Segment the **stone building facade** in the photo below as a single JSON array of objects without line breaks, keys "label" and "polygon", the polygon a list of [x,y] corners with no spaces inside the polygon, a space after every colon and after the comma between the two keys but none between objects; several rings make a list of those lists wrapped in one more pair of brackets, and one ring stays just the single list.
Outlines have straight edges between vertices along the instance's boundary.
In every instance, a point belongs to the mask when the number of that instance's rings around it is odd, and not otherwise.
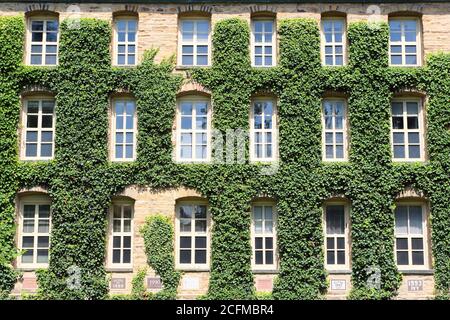
[{"label": "stone building facade", "polygon": [[[450,53],[450,3],[445,1],[416,2],[386,1],[369,3],[337,1],[326,2],[308,1],[292,2],[288,1],[227,3],[215,1],[205,1],[201,3],[185,1],[165,1],[161,3],[143,0],[118,3],[87,1],[70,6],[62,2],[13,1],[0,3],[0,16],[23,16],[27,23],[27,39],[23,63],[34,65],[57,64],[57,58],[53,61],[51,48],[46,49],[46,53],[38,52],[33,59],[34,51],[31,46],[47,46],[51,41],[43,42],[39,35],[32,41],[33,33],[41,30],[42,23],[33,30],[32,21],[62,21],[68,18],[94,18],[106,20],[113,26],[114,33],[111,45],[111,64],[119,66],[138,65],[147,49],[158,48],[156,63],[175,54],[177,65],[174,72],[187,76],[190,66],[209,66],[211,57],[211,33],[218,21],[233,17],[238,17],[248,22],[254,33],[270,34],[274,37],[273,41],[263,41],[262,49],[252,42],[253,63],[255,67],[276,65],[278,47],[276,30],[277,22],[285,18],[312,18],[320,25],[324,42],[322,56],[324,65],[345,65],[347,61],[346,25],[358,21],[380,21],[399,24],[399,55],[395,55],[394,43],[391,48],[391,63],[411,67],[425,65],[425,56],[442,51]],[[106,268],[111,277],[111,293],[129,293],[132,279],[138,270],[147,265],[143,239],[139,231],[147,216],[160,213],[172,219],[176,226],[179,222],[179,206],[186,202],[200,206],[204,200],[198,191],[183,187],[167,190],[155,190],[145,186],[130,185],[114,197],[119,207],[124,203],[132,205],[131,249],[131,260],[118,268],[110,260],[114,250],[111,243],[114,232],[109,229]],[[434,297],[434,283],[432,259],[425,249],[424,267],[403,269],[403,280],[398,295],[398,299],[423,299]],[[194,264],[184,268],[176,258],[177,267],[184,271],[178,291],[180,298],[194,298],[207,292],[209,273],[208,267],[197,269]],[[329,287],[327,297],[331,299],[344,299],[351,290],[351,262],[347,261],[344,267],[334,268],[330,263],[328,277]],[[256,291],[270,292],[277,273],[276,260],[268,269],[255,268],[254,275]],[[16,266],[24,272],[23,278],[17,283],[13,293],[32,292],[36,291],[35,265],[28,267],[25,262]],[[414,190],[405,190],[398,199],[407,203],[404,210],[427,210],[429,200]],[[201,100],[190,99],[193,93],[206,97],[209,91],[198,84],[186,81],[178,95],[201,105]],[[33,203],[33,197],[47,193],[45,189],[37,187],[20,191],[15,204],[18,212],[25,210],[22,202]],[[343,24],[332,26],[334,51],[329,55],[325,48],[328,42],[324,22],[335,19]],[[330,202],[345,216],[351,205],[338,196]],[[145,280],[149,290],[158,290],[157,275],[150,269]],[[351,241],[346,234],[343,251],[349,260],[351,248]],[[174,122],[173,142],[175,147],[178,140],[177,129],[182,123]],[[430,247],[430,232],[423,232],[422,237],[424,245]],[[255,21],[271,22],[263,27],[274,31],[256,31],[262,26],[254,24]],[[183,42],[184,32],[196,38],[195,43]],[[414,24],[414,39],[407,39],[411,20]],[[128,36],[119,41],[122,32],[133,33],[133,40]],[[204,36],[199,21],[208,22]],[[260,208],[271,207],[270,201],[263,200]],[[44,22],[44,27],[48,34],[53,26]],[[267,45],[271,50],[259,56],[257,50],[266,50]],[[414,157],[411,153],[409,160],[424,157],[425,151],[421,149],[421,157]],[[17,242],[23,245],[22,234],[18,233]],[[421,226],[427,229],[431,226],[425,221]],[[116,25],[124,20],[125,29]],[[336,41],[336,35],[344,37],[343,41]],[[111,153],[117,152],[113,145],[109,148]],[[183,21],[194,22],[183,26]],[[24,150],[23,160],[28,160]],[[128,100],[119,98],[126,105]],[[122,211],[121,219],[127,219]],[[128,152],[125,146],[121,153]],[[333,102],[336,109],[339,102]],[[335,152],[336,159],[341,157]],[[204,42],[198,41],[203,36]]]}]

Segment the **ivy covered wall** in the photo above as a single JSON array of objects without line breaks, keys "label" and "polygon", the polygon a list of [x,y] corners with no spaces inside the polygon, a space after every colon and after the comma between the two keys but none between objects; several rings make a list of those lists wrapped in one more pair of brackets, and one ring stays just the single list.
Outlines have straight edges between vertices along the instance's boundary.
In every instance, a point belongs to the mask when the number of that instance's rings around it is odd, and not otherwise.
[{"label": "ivy covered wall", "polygon": [[[48,188],[53,210],[50,267],[39,273],[39,293],[42,298],[79,299],[101,299],[107,296],[108,286],[104,269],[107,211],[112,196],[128,185],[139,184],[158,189],[182,186],[196,189],[208,199],[213,221],[211,257],[211,275],[207,298],[252,298],[255,294],[251,269],[250,220],[250,202],[255,197],[263,195],[276,198],[278,207],[278,240],[280,271],[274,286],[273,297],[277,299],[320,299],[327,288],[323,251],[322,201],[333,195],[343,194],[351,201],[352,277],[352,298],[391,298],[396,294],[401,278],[394,261],[394,197],[407,186],[423,192],[431,202],[432,246],[436,288],[440,294],[448,291],[450,280],[450,135],[450,54],[437,54],[427,57],[426,67],[418,68],[388,68],[388,27],[384,24],[376,26],[360,22],[349,24],[349,66],[336,68],[322,67],[320,61],[320,39],[317,21],[301,19],[282,20],[279,24],[280,52],[279,66],[263,70],[251,68],[249,53],[249,27],[245,21],[234,18],[216,22],[213,38],[213,64],[211,68],[192,70],[192,77],[212,92],[213,110],[213,127],[224,132],[228,129],[247,128],[251,95],[269,91],[278,97],[280,159],[278,171],[272,175],[261,174],[262,164],[173,164],[171,139],[176,97],[183,78],[173,72],[173,58],[156,65],[153,61],[155,52],[147,52],[141,64],[135,68],[120,69],[111,67],[109,50],[111,31],[106,20],[82,19],[78,29],[63,21],[61,28],[59,66],[54,68],[35,68],[22,65],[24,33],[24,17],[0,18],[0,226],[0,289],[9,293],[17,276],[9,264],[15,258],[14,238],[14,200],[19,189],[40,185]],[[39,85],[54,93],[56,98],[56,153],[53,162],[18,162],[18,129],[21,91],[33,85]],[[425,163],[395,164],[391,162],[390,139],[390,100],[395,92],[406,88],[426,92],[427,147],[429,160]],[[111,93],[127,90],[136,98],[138,109],[138,141],[137,160],[132,163],[109,163],[108,158],[108,106]],[[348,163],[321,163],[321,102],[324,92],[339,91],[348,97],[350,137],[350,158]],[[381,270],[381,286],[380,290],[367,288],[367,267],[376,266]],[[77,290],[69,288],[71,265],[81,268],[81,285]],[[178,278],[174,269],[166,278]]]}]

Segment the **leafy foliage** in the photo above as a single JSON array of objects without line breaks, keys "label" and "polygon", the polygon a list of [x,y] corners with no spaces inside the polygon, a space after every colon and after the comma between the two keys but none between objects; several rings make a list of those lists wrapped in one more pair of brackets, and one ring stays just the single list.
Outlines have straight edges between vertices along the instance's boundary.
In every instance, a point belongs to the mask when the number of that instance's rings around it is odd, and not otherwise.
[{"label": "leafy foliage", "polygon": [[147,218],[145,224],[141,229],[141,233],[144,239],[145,247],[148,263],[158,275],[160,275],[163,285],[163,291],[156,293],[156,298],[161,297],[175,299],[181,274],[175,270],[174,253],[174,233],[171,221],[167,217],[160,215],[155,215]]},{"label": "leafy foliage", "polygon": [[[0,25],[0,164],[0,290],[9,292],[18,276],[9,265],[17,254],[14,244],[14,199],[21,188],[39,185],[46,186],[53,201],[51,261],[49,268],[38,273],[40,298],[49,299],[107,299],[106,272],[104,268],[107,212],[112,196],[128,185],[135,184],[160,189],[182,186],[195,189],[208,199],[213,221],[211,256],[211,273],[207,299],[242,299],[260,297],[255,291],[251,269],[250,220],[250,202],[256,197],[274,197],[277,201],[280,269],[272,295],[275,299],[320,299],[327,288],[323,257],[322,202],[333,195],[343,194],[351,201],[352,273],[353,290],[350,297],[357,299],[386,299],[395,296],[401,277],[394,263],[394,199],[407,185],[425,193],[431,202],[432,245],[437,293],[444,298],[450,284],[450,207],[450,143],[448,98],[450,94],[450,55],[441,53],[428,56],[425,68],[388,68],[388,25],[350,24],[348,34],[350,44],[349,66],[336,68],[322,67],[320,61],[320,40],[317,21],[301,19],[288,19],[279,22],[280,48],[279,66],[266,69],[251,68],[249,54],[249,28],[246,22],[235,18],[216,22],[213,38],[213,67],[191,70],[192,78],[211,90],[214,110],[213,127],[225,133],[229,129],[248,129],[249,104],[253,95],[272,93],[278,97],[280,161],[276,175],[261,175],[264,165],[246,162],[229,165],[218,163],[181,165],[172,162],[172,131],[176,97],[182,78],[173,72],[173,58],[156,65],[153,61],[155,51],[148,52],[140,65],[135,68],[112,68],[110,64],[110,28],[106,20],[82,19],[78,29],[64,21],[61,26],[59,66],[54,68],[35,68],[22,65],[24,30],[23,17],[1,18]],[[55,161],[34,163],[18,161],[17,134],[22,89],[37,84],[55,93],[57,113]],[[392,164],[390,147],[390,100],[395,92],[404,89],[420,90],[427,93],[427,147],[429,160],[425,163]],[[126,91],[136,97],[139,129],[137,159],[134,163],[112,163],[108,161],[108,98],[116,91]],[[321,163],[321,99],[328,90],[347,94],[351,142],[349,163]],[[158,216],[149,219],[143,230],[149,263],[162,278],[164,289],[160,298],[174,298],[180,275],[173,267],[173,228],[168,221]],[[367,287],[368,267],[379,267],[381,274],[381,289]],[[72,276],[69,272],[71,265],[81,270],[81,287],[72,290],[66,285]]]}]

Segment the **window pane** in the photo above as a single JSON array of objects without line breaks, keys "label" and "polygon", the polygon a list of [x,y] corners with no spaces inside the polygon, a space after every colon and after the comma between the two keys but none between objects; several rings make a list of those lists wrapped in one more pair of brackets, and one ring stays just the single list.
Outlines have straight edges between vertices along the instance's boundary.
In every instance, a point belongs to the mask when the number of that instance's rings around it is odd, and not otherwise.
[{"label": "window pane", "polygon": [[401,117],[393,117],[392,119],[393,129],[403,129],[404,127],[403,122],[403,118]]},{"label": "window pane", "polygon": [[335,264],[335,255],[334,251],[327,251],[327,264]]},{"label": "window pane", "polygon": [[51,157],[52,155],[52,145],[50,144],[42,144],[41,147],[41,157]]},{"label": "window pane", "polygon": [[22,238],[22,248],[33,248],[34,244],[34,237],[32,236],[25,236],[23,237]]},{"label": "window pane", "polygon": [[38,249],[37,252],[37,263],[48,263],[48,259],[49,251],[48,249]]},{"label": "window pane", "polygon": [[113,259],[112,257],[113,263],[118,263],[122,262],[120,260],[120,250],[116,249],[114,250],[113,251]]},{"label": "window pane", "polygon": [[197,249],[202,248],[206,248],[207,246],[207,238],[205,237],[195,237],[195,248]]},{"label": "window pane", "polygon": [[409,156],[410,158],[419,159],[420,157],[420,147],[418,146],[409,146],[408,151],[409,149]]},{"label": "window pane", "polygon": [[423,251],[412,251],[412,264],[415,265],[424,265],[424,255]]},{"label": "window pane", "polygon": [[119,236],[114,236],[113,239],[113,248],[121,248],[121,237]]},{"label": "window pane", "polygon": [[191,230],[191,220],[185,219],[180,219],[180,231],[183,232],[190,232]]},{"label": "window pane", "polygon": [[22,228],[23,233],[30,233],[34,232],[34,220],[25,219],[23,222],[23,230]]},{"label": "window pane", "polygon": [[418,121],[418,117],[407,117],[407,121],[408,129],[417,129],[419,128]]},{"label": "window pane", "polygon": [[344,227],[345,221],[344,210],[344,206],[342,205],[328,205],[326,208],[326,218],[327,230],[327,234],[344,234]]},{"label": "window pane", "polygon": [[411,239],[412,243],[412,249],[415,250],[422,250],[423,248],[423,238],[413,238]]},{"label": "window pane", "polygon": [[48,218],[50,215],[50,205],[39,205],[39,218]]},{"label": "window pane", "polygon": [[345,249],[345,238],[343,237],[337,237],[336,240],[337,240],[337,244],[336,248],[339,249]]},{"label": "window pane", "polygon": [[27,131],[26,134],[26,141],[29,142],[37,142],[37,131]]},{"label": "window pane", "polygon": [[195,223],[195,231],[198,232],[206,232],[206,220],[196,220]]},{"label": "window pane", "polygon": [[191,250],[180,250],[180,263],[191,263]]},{"label": "window pane", "polygon": [[408,232],[407,219],[407,207],[405,206],[397,206],[395,210],[395,232],[398,234],[407,234]]},{"label": "window pane", "polygon": [[37,156],[37,145],[35,144],[28,144],[27,142],[26,147],[26,157],[33,157]]},{"label": "window pane", "polygon": [[422,225],[422,207],[420,206],[410,206],[409,208],[410,228],[410,234],[423,234]]},{"label": "window pane", "polygon": [[256,251],[255,254],[255,264],[263,264],[263,251]]},{"label": "window pane", "polygon": [[268,249],[273,249],[273,238],[271,237],[266,237],[265,240],[265,247],[266,251]]},{"label": "window pane", "polygon": [[406,238],[397,238],[396,241],[396,249],[399,250],[408,250],[408,239]]},{"label": "window pane", "polygon": [[129,236],[124,236],[123,239],[123,248],[131,248],[131,237]]},{"label": "window pane", "polygon": [[393,140],[394,144],[404,144],[404,133],[398,133],[394,132],[393,135]]},{"label": "window pane", "polygon": [[34,218],[35,212],[35,205],[24,205],[24,218]]},{"label": "window pane", "polygon": [[256,237],[255,240],[255,249],[263,249],[263,238],[261,237]]},{"label": "window pane", "polygon": [[327,237],[327,249],[333,249],[335,248],[335,244],[334,246],[335,242],[334,237]]},{"label": "window pane", "polygon": [[191,248],[191,237],[182,236],[181,238],[180,236],[180,248]]},{"label": "window pane", "polygon": [[405,158],[405,147],[403,146],[394,146],[394,158]]},{"label": "window pane", "polygon": [[184,206],[180,206],[180,217],[183,218],[191,218],[192,216],[192,212],[193,206],[186,205]]},{"label": "window pane", "polygon": [[131,261],[131,251],[130,249],[127,249],[123,250],[123,259],[122,263],[130,263]]},{"label": "window pane", "polygon": [[195,250],[195,263],[202,264],[206,263],[206,250]]},{"label": "window pane", "polygon": [[116,232],[121,232],[121,220],[117,219],[114,219],[113,222],[113,231]]},{"label": "window pane", "polygon": [[273,250],[267,250],[265,254],[265,259],[266,259],[265,263],[268,264],[273,264]]},{"label": "window pane", "polygon": [[409,264],[408,253],[407,251],[397,251],[397,264],[400,265],[407,265]]},{"label": "window pane", "polygon": [[31,249],[22,254],[21,258],[21,262],[24,263],[33,263],[33,250]]},{"label": "window pane", "polygon": [[337,264],[345,264],[345,251],[337,251]]}]

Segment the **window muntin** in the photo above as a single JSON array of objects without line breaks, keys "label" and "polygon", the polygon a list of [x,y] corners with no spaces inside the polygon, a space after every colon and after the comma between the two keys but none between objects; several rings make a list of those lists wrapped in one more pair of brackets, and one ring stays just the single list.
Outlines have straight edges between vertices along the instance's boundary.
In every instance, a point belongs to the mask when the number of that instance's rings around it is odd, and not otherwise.
[{"label": "window muntin", "polygon": [[177,246],[178,250],[177,255],[178,268],[198,268],[203,269],[208,268],[209,264],[209,214],[207,205],[205,203],[195,202],[187,203],[180,203],[177,207]]},{"label": "window muntin", "polygon": [[332,161],[347,160],[347,132],[346,105],[344,100],[327,99],[323,101],[323,108],[322,112],[323,118],[322,125],[323,123],[323,161]]},{"label": "window muntin", "polygon": [[54,154],[55,113],[55,100],[48,98],[31,98],[24,101],[23,118],[23,131],[22,142],[23,140],[22,157],[25,160],[45,160],[52,159]]},{"label": "window muntin", "polygon": [[179,64],[183,66],[206,66],[210,65],[210,21],[206,19],[182,19],[180,22],[180,40],[181,38],[179,49]]},{"label": "window muntin", "polygon": [[31,65],[45,66],[46,65],[56,65],[58,61],[58,53],[59,23],[57,18],[34,18],[29,20],[29,46],[28,63]]},{"label": "window muntin", "polygon": [[18,267],[35,268],[48,267],[50,242],[51,222],[51,201],[44,198],[31,197],[27,200],[21,201],[19,224],[19,248],[25,251],[22,255],[18,257]]},{"label": "window muntin", "polygon": [[137,128],[136,106],[135,101],[130,99],[114,99],[113,114],[113,161],[133,161],[136,157],[136,143],[137,139],[136,137],[137,133],[136,126]]},{"label": "window muntin", "polygon": [[112,208],[110,223],[110,231],[111,235],[110,240],[110,250],[109,254],[110,258],[110,267],[131,267],[132,263],[133,221],[133,205],[130,203],[114,202]]},{"label": "window muntin", "polygon": [[250,155],[252,161],[272,161],[275,159],[277,151],[277,132],[276,109],[275,102],[270,99],[258,99],[252,102],[251,113],[251,119],[250,124],[251,128],[250,145]]},{"label": "window muntin", "polygon": [[253,66],[258,67],[270,67],[275,65],[276,61],[276,47],[275,42],[276,38],[275,29],[275,23],[273,19],[256,19],[252,21],[252,62]]},{"label": "window muntin", "polygon": [[116,41],[115,52],[115,64],[119,66],[131,66],[136,65],[137,43],[137,31],[138,21],[133,18],[118,18],[115,22],[115,37]]},{"label": "window muntin", "polygon": [[322,20],[322,25],[323,61],[324,65],[329,66],[341,66],[345,64],[345,21],[344,19],[332,18],[331,20],[330,18]]},{"label": "window muntin", "polygon": [[349,248],[348,241],[349,237],[348,222],[348,205],[341,203],[329,203],[325,205],[325,237],[326,267],[329,269],[349,269]]},{"label": "window muntin", "polygon": [[193,97],[191,98],[181,99],[178,104],[178,134],[177,157],[179,161],[208,161],[210,154],[210,112],[209,101],[205,99]]},{"label": "window muntin", "polygon": [[413,18],[407,19],[405,18],[389,19],[390,35],[390,43],[389,48],[390,60],[390,64],[394,66],[416,66],[420,65],[420,33],[419,20]]},{"label": "window muntin", "polygon": [[423,116],[421,102],[417,99],[406,99],[404,100],[395,100],[391,102],[392,124],[392,137],[391,135],[393,158],[394,161],[424,161],[424,148],[423,125]]},{"label": "window muntin", "polygon": [[427,255],[427,241],[425,205],[418,203],[412,203],[410,204],[398,204],[395,210],[395,249],[397,266],[404,269],[413,268],[425,268],[428,266]]},{"label": "window muntin", "polygon": [[252,206],[252,245],[253,249],[252,262],[253,270],[269,269],[271,270],[276,269],[277,262],[276,253],[276,209],[274,205],[269,203],[257,203]]}]

